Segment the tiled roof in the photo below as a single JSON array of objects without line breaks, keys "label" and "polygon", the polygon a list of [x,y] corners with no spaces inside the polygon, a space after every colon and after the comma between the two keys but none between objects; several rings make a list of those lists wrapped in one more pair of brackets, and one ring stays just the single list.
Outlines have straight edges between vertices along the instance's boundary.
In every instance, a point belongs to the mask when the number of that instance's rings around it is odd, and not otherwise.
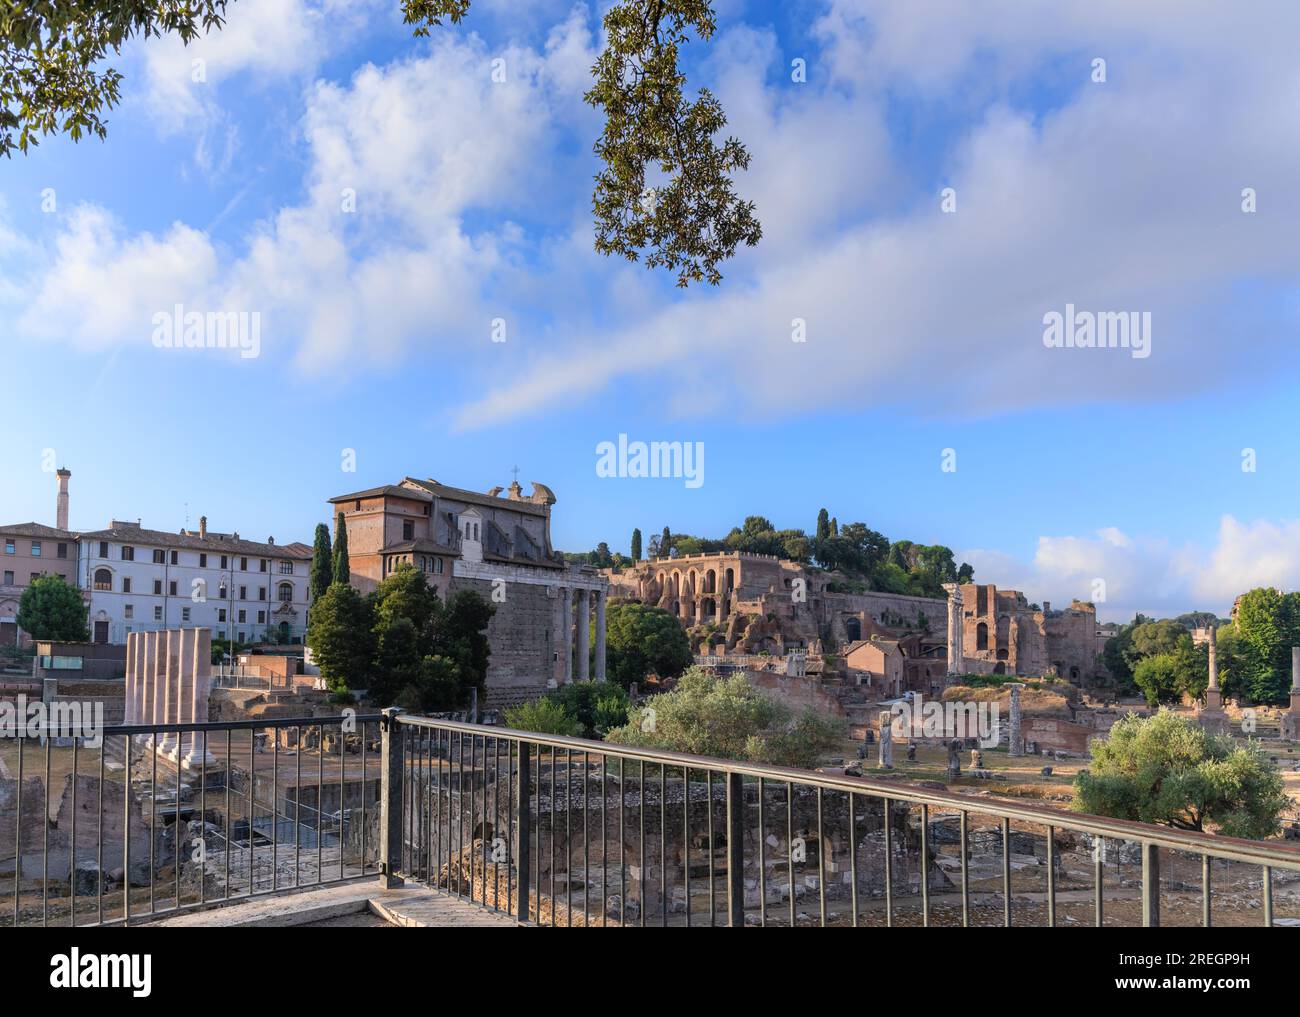
[{"label": "tiled roof", "polygon": [[28,536],[71,541],[76,539],[76,534],[34,522],[25,523],[0,526],[0,535]]},{"label": "tiled roof", "polygon": [[283,545],[251,541],[229,535],[209,533],[205,538],[192,533],[175,533],[146,529],[132,525],[81,533],[80,537],[87,540],[110,541],[145,546],[154,546],[269,558],[308,560],[312,557],[312,547],[297,541]]}]

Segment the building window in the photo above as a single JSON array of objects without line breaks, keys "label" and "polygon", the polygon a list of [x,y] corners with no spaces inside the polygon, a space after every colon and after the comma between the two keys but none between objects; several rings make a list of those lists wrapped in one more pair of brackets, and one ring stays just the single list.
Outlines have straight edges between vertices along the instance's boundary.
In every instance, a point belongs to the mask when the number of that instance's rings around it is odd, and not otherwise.
[{"label": "building window", "polygon": [[228,568],[228,556],[222,555],[220,561],[220,567],[223,571]]},{"label": "building window", "polygon": [[126,561],[134,561],[134,546],[123,546],[121,550],[121,560]]},{"label": "building window", "polygon": [[56,556],[60,559],[66,559],[68,554],[67,543],[57,543]]},{"label": "building window", "polygon": [[265,559],[260,559],[260,572],[264,573],[268,572],[269,561]]},{"label": "building window", "polygon": [[99,557],[106,560],[109,556],[109,544],[105,541],[101,541],[99,545]]},{"label": "building window", "polygon": [[124,608],[124,615],[125,619],[129,620],[133,619],[133,604],[126,604]]},{"label": "building window", "polygon": [[14,572],[12,571],[4,571],[4,585],[11,586],[15,585]]},{"label": "building window", "polygon": [[165,564],[165,551],[162,549],[153,549],[152,558],[154,564]]},{"label": "building window", "polygon": [[245,610],[238,610],[237,621],[242,624],[246,622],[247,615]]},{"label": "building window", "polygon": [[414,539],[414,524],[412,520],[403,520],[403,539],[408,541]]},{"label": "building window", "polygon": [[131,579],[128,577],[124,577],[122,584],[122,592],[127,594],[131,593]]},{"label": "building window", "polygon": [[360,511],[362,506],[361,500],[356,500],[355,502],[354,511]]},{"label": "building window", "polygon": [[294,588],[292,584],[288,583],[282,583],[279,587],[278,595],[280,603],[289,603],[293,601]]},{"label": "building window", "polygon": [[266,587],[259,587],[259,595],[258,599],[261,601],[266,601],[267,597],[267,591]]},{"label": "building window", "polygon": [[154,606],[154,621],[162,621],[163,617],[163,610],[161,606]]},{"label": "building window", "polygon": [[154,580],[153,587],[153,591],[155,595],[162,595],[162,580]]},{"label": "building window", "polygon": [[42,574],[38,572],[31,572],[30,575],[30,582],[34,583],[38,579],[40,578]]},{"label": "building window", "polygon": [[218,623],[223,623],[227,621],[226,617],[227,613],[225,609],[218,609]]},{"label": "building window", "polygon": [[31,557],[37,557],[41,556],[41,543],[37,541],[33,541],[31,544]]},{"label": "building window", "polygon": [[442,574],[444,569],[443,559],[439,558],[434,558],[434,574]]},{"label": "building window", "polygon": [[171,581],[169,584],[169,596],[177,596],[177,585],[178,585],[176,581]]},{"label": "building window", "polygon": [[248,571],[248,559],[245,557],[241,557],[240,562],[240,571]]},{"label": "building window", "polygon": [[191,609],[188,607],[184,607],[182,610],[182,621],[187,622],[191,621]]},{"label": "building window", "polygon": [[265,612],[260,610],[257,614],[257,620],[258,624],[265,624]]},{"label": "building window", "polygon": [[292,575],[293,573],[293,562],[283,561],[279,563],[279,570],[281,574]]},{"label": "building window", "polygon": [[14,539],[6,539],[5,544],[5,553],[11,555],[16,554],[16,545]]},{"label": "building window", "polygon": [[98,569],[94,575],[93,586],[96,591],[112,591],[112,573],[107,569]]},{"label": "building window", "polygon": [[207,567],[207,553],[199,553],[199,565],[202,569]]},{"label": "building window", "polygon": [[172,550],[170,554],[170,562],[173,566],[178,564],[178,551]]},{"label": "building window", "polygon": [[240,588],[239,599],[242,600],[247,600],[247,586],[241,586]]}]

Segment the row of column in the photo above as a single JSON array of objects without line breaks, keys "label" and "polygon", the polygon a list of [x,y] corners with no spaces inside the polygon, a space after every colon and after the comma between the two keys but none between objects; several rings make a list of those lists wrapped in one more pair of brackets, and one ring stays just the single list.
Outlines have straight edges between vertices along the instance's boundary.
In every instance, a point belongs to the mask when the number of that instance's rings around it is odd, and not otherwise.
[{"label": "row of column", "polygon": [[[206,628],[185,629],[129,633],[127,639],[125,702],[125,724],[143,726],[177,724],[195,725],[207,722],[211,672],[211,630]],[[139,736],[140,743],[172,760],[179,759],[183,766],[201,766],[205,755],[201,737],[193,732],[163,732]],[[206,762],[215,762],[209,751]]]},{"label": "row of column", "polygon": [[[595,601],[595,680],[602,682],[606,680],[606,590],[563,587],[558,598],[557,645],[562,671],[562,682],[566,684],[574,681],[574,659],[576,653],[578,681],[590,680],[591,606]],[[578,610],[576,624],[574,618],[574,601]]]}]

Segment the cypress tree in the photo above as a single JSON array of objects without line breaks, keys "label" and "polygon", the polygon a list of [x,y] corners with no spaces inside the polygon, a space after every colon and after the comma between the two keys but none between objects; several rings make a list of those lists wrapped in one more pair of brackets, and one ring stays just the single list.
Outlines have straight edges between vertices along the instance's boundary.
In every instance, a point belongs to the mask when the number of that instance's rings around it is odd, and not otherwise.
[{"label": "cypress tree", "polygon": [[639,528],[634,528],[631,538],[631,556],[634,561],[638,561],[641,559],[642,547],[642,535]]},{"label": "cypress tree", "polygon": [[819,542],[826,540],[830,535],[830,525],[828,512],[826,508],[822,508],[818,513],[815,539]]},{"label": "cypress tree", "polygon": [[340,512],[337,516],[333,563],[333,582],[346,584],[350,583],[350,571],[347,534],[344,513]]},{"label": "cypress tree", "polygon": [[665,526],[663,529],[660,542],[660,548],[659,552],[661,556],[666,557],[670,556],[671,544],[671,535],[669,527]]},{"label": "cypress tree", "polygon": [[316,526],[310,577],[311,598],[314,603],[327,591],[333,580],[333,569],[330,533],[327,524],[321,523]]}]

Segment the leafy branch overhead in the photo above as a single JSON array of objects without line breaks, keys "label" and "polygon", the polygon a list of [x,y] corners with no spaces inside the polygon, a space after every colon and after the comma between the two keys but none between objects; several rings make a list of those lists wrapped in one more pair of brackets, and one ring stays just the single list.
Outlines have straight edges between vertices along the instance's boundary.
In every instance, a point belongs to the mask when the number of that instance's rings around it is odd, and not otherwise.
[{"label": "leafy branch overhead", "polygon": [[[710,0],[623,0],[609,9],[603,20],[608,42],[593,68],[594,82],[584,101],[605,114],[605,126],[593,149],[601,161],[593,196],[596,251],[675,272],[679,287],[706,280],[715,285],[723,278],[718,267],[742,245],[756,246],[762,235],[753,204],[736,195],[732,174],[748,168],[751,155],[736,137],[716,141],[728,121],[719,101],[705,88],[691,101],[684,94],[686,79],[679,66],[680,49],[693,33],[707,42],[717,27]],[[65,133],[77,141],[84,135],[107,136],[106,113],[120,102],[121,74],[103,64],[131,38],[176,34],[186,43],[223,25],[228,0],[0,0],[0,155],[29,151],[44,134]],[[439,25],[461,23],[470,12],[471,0],[401,0],[404,20],[420,38]]]}]

